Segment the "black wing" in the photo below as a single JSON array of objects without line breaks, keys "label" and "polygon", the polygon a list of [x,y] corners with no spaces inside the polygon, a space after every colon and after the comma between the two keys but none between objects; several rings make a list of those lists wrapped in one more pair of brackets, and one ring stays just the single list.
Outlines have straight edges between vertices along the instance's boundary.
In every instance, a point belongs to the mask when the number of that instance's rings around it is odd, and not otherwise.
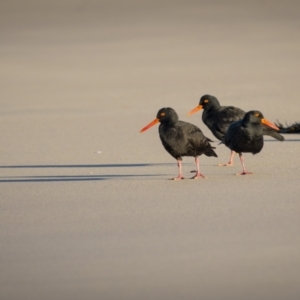
[{"label": "black wing", "polygon": [[223,106],[218,112],[216,115],[214,123],[212,132],[219,140],[224,141],[225,135],[230,125],[235,122],[240,120],[244,117],[245,113],[244,111],[236,107],[230,106]]}]

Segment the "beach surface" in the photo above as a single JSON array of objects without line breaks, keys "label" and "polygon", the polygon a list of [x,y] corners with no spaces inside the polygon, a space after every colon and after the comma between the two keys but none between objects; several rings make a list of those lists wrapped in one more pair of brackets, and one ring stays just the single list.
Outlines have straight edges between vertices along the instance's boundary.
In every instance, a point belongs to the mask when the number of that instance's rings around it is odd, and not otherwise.
[{"label": "beach surface", "polygon": [[[300,120],[300,38],[300,1],[278,1],[169,1],[165,0],[139,1],[68,0],[52,1],[3,1],[0,5],[0,77],[1,83],[0,96],[0,300],[92,299],[115,300],[175,300],[179,299],[228,300],[300,300],[300,187],[299,134],[286,134],[284,143],[266,136],[263,150],[257,155],[245,154],[245,162],[252,175],[235,176],[242,169],[237,156],[232,167],[217,167],[229,159],[229,149],[219,143],[202,121],[200,112],[188,118],[187,113],[197,105],[202,94],[213,94],[224,105],[233,105],[246,110],[259,109],[268,120],[290,123]],[[158,110],[163,107],[173,107],[181,119],[199,126],[206,136],[213,140],[219,158],[200,156],[200,168],[208,179],[190,180],[195,160],[189,157],[183,159],[183,172],[187,179],[180,181],[168,180],[177,175],[177,163],[162,147],[156,126],[141,134],[139,130],[154,119]]]}]

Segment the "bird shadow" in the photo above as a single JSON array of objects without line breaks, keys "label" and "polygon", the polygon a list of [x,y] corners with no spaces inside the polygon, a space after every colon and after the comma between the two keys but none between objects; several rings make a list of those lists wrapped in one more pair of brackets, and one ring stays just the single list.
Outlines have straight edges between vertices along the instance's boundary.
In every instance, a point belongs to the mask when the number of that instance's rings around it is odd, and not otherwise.
[{"label": "bird shadow", "polygon": [[[300,139],[284,139],[282,142],[286,143],[287,142],[299,142],[300,140]],[[275,139],[265,139],[264,142],[281,142],[279,141]]]},{"label": "bird shadow", "polygon": [[[95,175],[89,174],[87,175],[57,175],[27,176],[10,176],[0,177],[0,183],[6,183],[29,182],[61,182],[84,181],[98,181],[114,179],[121,179],[125,180],[136,179],[141,179],[167,175],[165,174],[103,174]],[[151,164],[140,163],[136,164],[101,164],[93,165],[85,164],[63,165],[14,165],[0,166],[0,169],[14,169],[51,168],[55,169],[56,168],[117,168],[140,167],[151,167],[161,165],[175,165],[170,163],[155,163]]]},{"label": "bird shadow", "polygon": [[113,179],[120,179],[127,180],[134,177],[140,179],[147,177],[163,176],[163,174],[156,174],[138,175],[126,174],[118,175],[114,175],[106,174],[104,175],[78,175],[74,176],[62,175],[63,176],[58,175],[52,176],[27,176],[5,177],[0,177],[0,183],[7,183],[30,182],[62,182],[83,181],[97,181]]},{"label": "bird shadow", "polygon": [[16,169],[21,168],[19,169],[28,168],[114,168],[141,167],[151,166],[166,165],[171,165],[171,163],[137,163],[135,164],[81,164],[61,165],[50,165],[46,164],[44,165],[6,165],[0,166],[0,169]]}]

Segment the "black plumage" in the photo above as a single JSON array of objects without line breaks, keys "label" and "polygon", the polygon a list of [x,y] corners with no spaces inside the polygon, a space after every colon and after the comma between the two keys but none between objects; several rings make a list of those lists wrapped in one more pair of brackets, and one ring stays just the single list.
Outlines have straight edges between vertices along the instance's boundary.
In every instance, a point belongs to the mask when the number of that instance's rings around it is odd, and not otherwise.
[{"label": "black plumage", "polygon": [[279,130],[274,124],[264,118],[263,114],[259,111],[250,111],[245,114],[242,120],[232,123],[229,127],[225,135],[224,142],[227,147],[231,150],[239,153],[240,158],[243,170],[240,174],[241,175],[251,174],[251,172],[246,171],[242,154],[246,152],[250,153],[255,154],[259,153],[262,149],[264,144],[263,133],[265,125],[275,130]]},{"label": "black plumage", "polygon": [[300,122],[295,122],[294,124],[290,125],[285,125],[285,126],[281,123],[280,122],[276,122],[275,124],[279,129],[280,131],[278,132],[285,133],[300,133]]},{"label": "black plumage", "polygon": [[207,156],[217,156],[213,149],[215,148],[210,145],[211,140],[206,137],[198,127],[190,123],[180,121],[177,114],[174,109],[167,107],[159,110],[157,114],[156,119],[151,122],[139,132],[143,132],[160,121],[159,131],[159,135],[162,143],[166,151],[177,160],[179,173],[174,179],[183,179],[182,170],[182,156],[190,156],[194,157],[197,169],[196,175],[193,177],[194,179],[205,176],[200,171],[199,164],[199,160],[198,156],[204,154]]},{"label": "black plumage", "polygon": [[[246,112],[239,108],[232,106],[221,106],[217,98],[211,95],[205,95],[200,98],[199,105],[191,111],[190,110],[189,115],[193,114],[199,110],[203,109],[202,120],[211,131],[214,136],[222,142],[224,142],[225,135],[230,125],[234,122],[241,120],[245,116]],[[278,140],[283,141],[284,137],[275,130],[267,126],[263,125],[263,135],[268,135]],[[228,163],[224,164],[218,164],[221,166],[229,166],[233,165],[234,152],[231,151],[230,159]]]}]

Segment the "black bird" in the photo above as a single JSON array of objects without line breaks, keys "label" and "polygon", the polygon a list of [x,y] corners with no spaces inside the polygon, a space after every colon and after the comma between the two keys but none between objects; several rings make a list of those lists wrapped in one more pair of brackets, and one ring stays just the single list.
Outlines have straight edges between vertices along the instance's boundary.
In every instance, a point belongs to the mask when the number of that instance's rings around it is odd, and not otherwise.
[{"label": "black bird", "polygon": [[198,127],[190,123],[180,121],[177,114],[174,109],[167,107],[159,110],[155,119],[142,129],[139,131],[142,132],[146,130],[159,122],[160,122],[159,131],[159,135],[162,143],[166,151],[177,160],[179,175],[172,179],[177,180],[184,179],[182,172],[182,156],[194,156],[197,170],[196,175],[192,178],[196,179],[202,177],[206,178],[200,172],[198,155],[204,154],[207,156],[217,156],[213,149],[215,148],[210,145],[211,140],[206,137]]},{"label": "black bird", "polygon": [[280,122],[276,122],[275,124],[279,129],[280,131],[278,132],[283,133],[300,133],[300,122],[295,122],[295,123],[291,125],[287,125],[285,126],[281,123]]},{"label": "black bird", "polygon": [[231,124],[226,132],[224,141],[226,146],[233,151],[237,152],[239,155],[243,170],[239,175],[253,174],[250,172],[246,171],[244,161],[242,154],[244,152],[249,152],[253,154],[259,153],[262,149],[264,144],[263,135],[264,125],[275,130],[279,130],[279,128],[268,120],[264,118],[263,114],[259,111],[254,110],[246,113],[242,120],[240,120]]},{"label": "black bird", "polygon": [[[206,94],[200,98],[199,105],[187,114],[190,115],[202,109],[204,110],[202,116],[203,121],[211,131],[215,137],[224,143],[225,134],[228,128],[232,123],[242,119],[245,116],[246,112],[239,108],[232,106],[221,106],[217,98],[211,95]],[[267,126],[263,126],[263,135],[268,135],[278,140],[283,141],[285,138],[272,128],[270,128]],[[230,159],[228,163],[218,165],[222,166],[232,166],[235,152],[231,151]]]}]

